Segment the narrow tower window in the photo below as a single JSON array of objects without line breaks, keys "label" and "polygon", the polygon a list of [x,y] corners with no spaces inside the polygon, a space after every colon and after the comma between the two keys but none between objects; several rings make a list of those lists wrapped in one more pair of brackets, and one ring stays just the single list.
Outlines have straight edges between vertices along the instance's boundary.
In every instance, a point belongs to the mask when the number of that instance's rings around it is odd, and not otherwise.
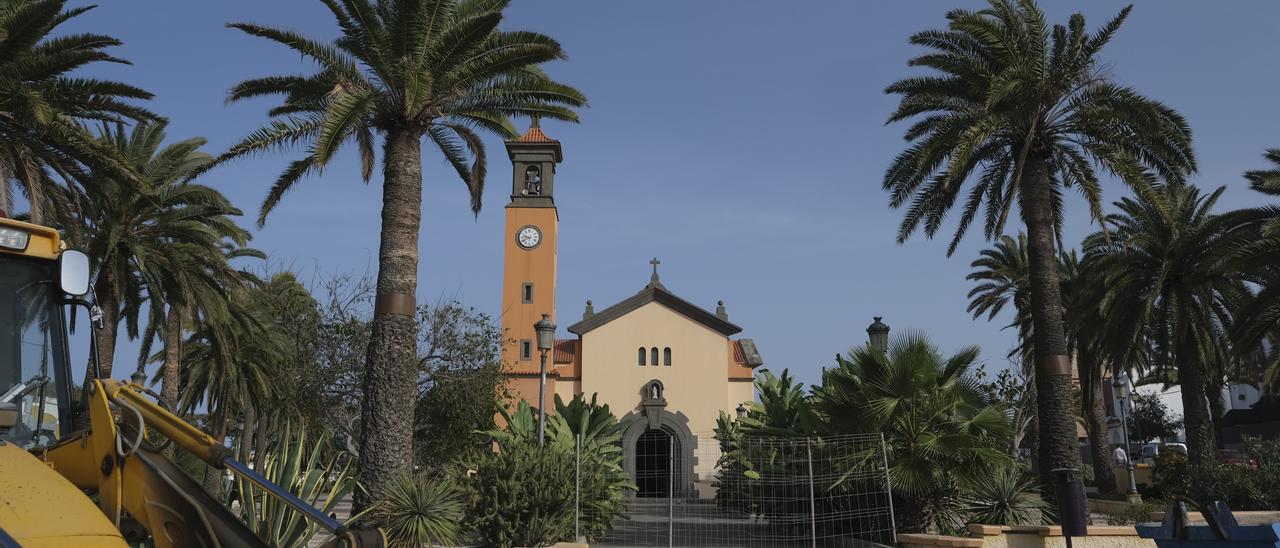
[{"label": "narrow tower window", "polygon": [[520,360],[531,360],[532,356],[532,342],[526,339],[521,341],[520,354]]},{"label": "narrow tower window", "polygon": [[651,363],[654,367],[659,365],[659,352],[657,347],[653,347],[651,351]]},{"label": "narrow tower window", "polygon": [[638,366],[646,366],[646,350],[643,346],[638,349]]},{"label": "narrow tower window", "polygon": [[529,282],[523,283],[522,292],[522,303],[528,304],[533,302],[533,283]]},{"label": "narrow tower window", "polygon": [[671,366],[672,358],[671,348],[667,347],[663,349],[663,366]]}]

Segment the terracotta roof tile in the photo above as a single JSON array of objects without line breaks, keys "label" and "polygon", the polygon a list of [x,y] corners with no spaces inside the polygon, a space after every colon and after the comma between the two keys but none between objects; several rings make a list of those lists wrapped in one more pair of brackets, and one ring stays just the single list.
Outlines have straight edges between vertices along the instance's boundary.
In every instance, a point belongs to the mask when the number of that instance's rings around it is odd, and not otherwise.
[{"label": "terracotta roof tile", "polygon": [[531,127],[522,135],[512,140],[512,142],[531,143],[558,143],[558,141],[547,136],[540,128],[535,126],[536,127]]},{"label": "terracotta roof tile", "polygon": [[554,350],[554,356],[553,363],[558,364],[570,364],[575,362],[578,349],[578,339],[559,339],[555,341]]},{"label": "terracotta roof tile", "polygon": [[733,361],[741,366],[754,368],[763,364],[763,362],[755,346],[753,339],[737,339],[732,341]]},{"label": "terracotta roof tile", "polygon": [[[540,363],[535,360],[531,362],[521,362],[514,364],[508,364],[503,373],[510,375],[540,375]],[[548,377],[552,378],[560,376],[549,364],[547,372]]]}]

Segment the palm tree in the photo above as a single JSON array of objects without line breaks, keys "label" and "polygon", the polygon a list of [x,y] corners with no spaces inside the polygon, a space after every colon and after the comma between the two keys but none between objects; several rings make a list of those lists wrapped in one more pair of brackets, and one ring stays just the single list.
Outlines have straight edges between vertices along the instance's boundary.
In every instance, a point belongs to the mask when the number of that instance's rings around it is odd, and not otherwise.
[{"label": "palm tree", "polygon": [[159,245],[147,246],[146,271],[139,271],[147,296],[148,319],[139,356],[139,369],[151,358],[152,343],[158,336],[162,343],[162,365],[157,374],[162,383],[161,400],[165,405],[176,406],[180,388],[179,372],[183,326],[199,322],[202,316],[227,314],[226,297],[228,291],[245,283],[248,274],[232,266],[232,261],[241,258],[266,258],[260,250],[244,247],[252,236],[232,220],[242,213],[221,194],[212,188],[187,181],[190,175],[211,161],[213,157],[199,149],[206,141],[200,137],[164,145],[166,124],[161,123],[137,124],[128,136],[118,127],[111,135],[113,149],[119,151],[143,180],[139,201],[157,204],[173,204],[181,200],[184,205],[167,212],[175,222],[166,222],[167,234],[157,235]]},{"label": "palm tree", "polygon": [[1102,219],[1101,188],[1094,164],[1118,176],[1138,194],[1150,194],[1155,177],[1179,182],[1195,167],[1186,120],[1170,108],[1108,78],[1097,56],[1131,12],[1127,7],[1095,33],[1086,32],[1083,14],[1074,14],[1066,25],[1049,26],[1033,0],[991,0],[987,10],[950,10],[947,30],[926,30],[911,36],[911,43],[931,49],[909,63],[937,71],[933,74],[902,79],[885,90],[903,98],[888,122],[916,120],[904,134],[910,146],[895,158],[882,181],[893,207],[907,210],[897,236],[900,243],[921,227],[928,238],[940,231],[945,217],[970,179],[961,216],[947,253],[953,252],[984,203],[984,235],[989,239],[1003,234],[1008,216],[1016,204],[1027,232],[1031,311],[1040,425],[1041,470],[1080,467],[1073,414],[1062,411],[1072,408],[1072,392],[1057,265],[1057,237],[1064,189],[1075,187],[1086,199],[1094,219]]},{"label": "palm tree", "polygon": [[1193,185],[1173,184],[1162,190],[1158,202],[1128,197],[1115,204],[1120,212],[1107,217],[1109,233],[1100,232],[1087,237],[1085,247],[1088,261],[1094,261],[1106,294],[1100,305],[1109,330],[1117,333],[1118,340],[1135,346],[1150,340],[1157,368],[1176,368],[1162,374],[1167,379],[1174,374],[1181,389],[1190,462],[1197,464],[1213,459],[1214,443],[1207,397],[1206,387],[1222,381],[1212,379],[1214,364],[1227,351],[1225,332],[1233,305],[1249,293],[1241,272],[1229,266],[1228,260],[1234,252],[1253,240],[1259,216],[1255,210],[1243,210],[1214,215],[1212,211],[1225,186],[1205,196]]},{"label": "palm tree", "polygon": [[[209,318],[197,326],[182,347],[182,362],[186,364],[178,406],[179,413],[191,413],[202,404],[206,405],[211,421],[209,427],[215,439],[220,441],[226,439],[231,419],[251,405],[259,405],[269,399],[272,386],[273,365],[278,362],[284,343],[278,333],[268,328],[265,310],[252,301],[247,290],[242,289],[231,292],[228,304],[230,313],[225,316]],[[204,486],[215,498],[221,488],[216,475],[206,470]]]},{"label": "palm tree", "polygon": [[978,283],[967,295],[970,300],[967,310],[976,319],[985,314],[990,322],[1009,304],[1013,304],[1014,318],[1006,327],[1017,327],[1019,346],[1010,350],[1010,358],[1015,354],[1027,354],[1030,349],[1032,327],[1028,260],[1027,255],[1027,241],[1024,233],[1019,232],[1016,238],[1003,234],[991,248],[982,250],[979,258],[970,264],[974,270],[965,278]]},{"label": "palm tree", "polygon": [[1092,262],[1081,261],[1074,249],[1060,255],[1059,266],[1069,343],[1074,359],[1081,395],[1081,413],[1088,436],[1094,472],[1094,483],[1103,494],[1115,493],[1116,485],[1103,394],[1104,371],[1115,368],[1107,366],[1112,362],[1107,351],[1107,323],[1099,308],[1102,285],[1095,275]]},{"label": "palm tree", "polygon": [[894,505],[905,520],[906,531],[947,526],[959,509],[964,488],[981,483],[996,467],[1009,462],[1001,447],[1010,430],[1004,407],[986,403],[981,387],[970,374],[979,354],[978,347],[967,347],[948,358],[922,333],[908,332],[891,339],[887,353],[859,345],[837,360],[837,367],[824,371],[822,385],[814,389],[813,406],[828,434],[883,433],[889,462],[889,475],[895,496],[911,503]]},{"label": "palm tree", "polygon": [[[1280,206],[1271,205],[1257,208],[1261,218],[1259,226],[1260,234],[1256,241],[1241,251],[1238,264],[1255,275],[1261,288],[1255,297],[1242,304],[1233,338],[1239,347],[1247,350],[1248,360],[1262,370],[1258,379],[1272,386],[1280,384],[1280,347],[1280,264]],[[1272,165],[1271,169],[1249,171],[1244,175],[1254,190],[1270,196],[1280,196],[1280,149],[1269,149],[1264,156]]]},{"label": "palm tree", "polygon": [[450,163],[469,190],[473,212],[480,209],[486,169],[482,132],[514,137],[511,115],[577,121],[573,108],[586,105],[582,92],[548,78],[538,66],[566,57],[557,41],[536,32],[498,30],[508,0],[322,0],[340,29],[340,38],[328,43],[276,28],[240,22],[230,25],[248,34],[276,42],[315,62],[319,68],[311,75],[270,76],[243,81],[230,89],[229,102],[269,95],[282,95],[283,103],[269,111],[274,120],[232,147],[220,160],[296,145],[306,145],[303,157],[290,164],[275,182],[261,206],[259,224],[303,176],[321,170],[344,144],[354,143],[359,152],[363,179],[370,180],[375,162],[375,133],[383,137],[383,204],[376,300],[365,380],[360,452],[360,477],[368,493],[360,493],[356,504],[362,507],[378,496],[385,481],[406,471],[411,462],[411,423],[414,391],[415,313],[421,208],[421,139],[425,136]]},{"label": "palm tree", "polygon": [[[223,242],[219,247],[214,240],[197,245],[187,242],[176,242],[159,254],[148,259],[150,270],[146,273],[149,310],[147,328],[142,337],[139,368],[147,361],[161,361],[162,365],[157,373],[161,386],[161,401],[167,406],[176,406],[180,390],[181,341],[185,326],[197,324],[209,317],[222,317],[230,313],[227,304],[227,292],[239,288],[253,279],[251,275],[231,265],[234,260],[242,258],[265,259],[265,254],[256,249],[238,246],[235,242]],[[162,343],[161,356],[151,356],[152,342],[158,337]]]},{"label": "palm tree", "polygon": [[[1280,148],[1268,150],[1263,156],[1274,165],[1271,169],[1249,171],[1244,175],[1254,190],[1273,196],[1280,196]],[[1280,217],[1269,220],[1267,225],[1268,235],[1273,235],[1280,231]]]},{"label": "palm tree", "polygon": [[[1084,297],[1091,285],[1083,278],[1078,259],[1074,251],[1060,254],[1058,262],[1069,352],[1073,357],[1079,375],[1083,407],[1081,415],[1088,426],[1096,483],[1103,492],[1114,490],[1115,483],[1110,463],[1110,448],[1101,392],[1102,360],[1091,327],[1102,322],[1094,316],[1087,316],[1092,323],[1075,320],[1085,316],[1092,303]],[[1018,327],[1019,345],[1010,351],[1010,355],[1019,354],[1024,364],[1030,362],[1033,325],[1030,315],[1030,287],[1026,237],[1020,231],[1016,238],[1005,235],[1000,237],[993,247],[980,251],[980,258],[970,264],[975,270],[965,278],[979,283],[969,293],[970,302],[968,310],[977,318],[985,314],[990,321],[1009,303],[1013,303],[1015,318],[1007,327]],[[1022,371],[1024,375],[1034,377],[1034,371]]]},{"label": "palm tree", "polygon": [[[222,300],[222,283],[235,277],[221,251],[224,245],[242,246],[250,236],[231,219],[240,214],[218,191],[206,186],[183,181],[192,171],[209,161],[209,156],[197,150],[205,141],[197,137],[163,147],[165,123],[140,123],[127,131],[122,125],[104,126],[96,139],[101,149],[113,151],[136,176],[127,179],[96,171],[81,190],[63,189],[59,191],[81,216],[78,225],[69,227],[71,239],[86,249],[95,262],[95,293],[103,314],[103,326],[97,333],[97,343],[103,377],[111,376],[119,323],[124,320],[128,337],[137,339],[145,301],[151,298],[153,330],[163,328],[162,315],[154,312],[165,303],[188,307],[199,294],[205,307]],[[149,357],[149,337],[140,359]]]},{"label": "palm tree", "polygon": [[[1013,304],[1014,318],[1005,328],[1017,327],[1017,347],[1011,348],[1007,356],[1020,364],[1020,374],[1027,379],[1035,379],[1031,345],[1033,324],[1030,313],[1030,287],[1028,275],[1029,268],[1025,233],[1019,232],[1016,238],[1003,234],[991,248],[980,251],[980,257],[970,264],[974,270],[965,278],[978,283],[967,294],[970,301],[967,309],[975,319],[985,315],[990,322],[1009,304]],[[1011,454],[1018,452],[1025,432],[1029,435],[1033,451],[1039,448],[1039,423],[1033,411],[1029,419],[1023,419],[1016,409],[1013,415],[1015,434],[1010,449]],[[1022,395],[1029,400],[1028,405],[1035,405],[1035,385],[1033,381],[1031,385]]]},{"label": "palm tree", "polygon": [[274,377],[271,391],[265,395],[266,401],[253,401],[245,410],[246,435],[257,434],[246,453],[252,456],[255,469],[263,467],[268,442],[269,424],[294,423],[317,428],[321,426],[308,423],[314,420],[314,413],[308,415],[306,409],[327,408],[324,400],[317,401],[316,393],[311,389],[320,385],[330,388],[322,379],[317,379],[314,374],[318,359],[316,345],[321,322],[319,304],[292,272],[282,271],[263,275],[248,287],[253,301],[263,308],[267,328],[283,338],[285,344],[281,349],[279,362],[271,365]]},{"label": "palm tree", "polygon": [[[1110,466],[1111,454],[1102,402],[1103,354],[1100,347],[1100,332],[1094,328],[1103,323],[1097,316],[1097,305],[1088,291],[1094,286],[1085,275],[1088,271],[1072,250],[1059,255],[1059,271],[1069,349],[1079,375],[1083,417],[1089,432],[1089,440],[1094,466],[1094,481],[1104,493],[1115,489],[1115,476]],[[1030,283],[1028,279],[1027,238],[1020,231],[1017,237],[1001,236],[992,247],[979,252],[980,257],[972,263],[974,270],[966,278],[978,283],[969,293],[969,310],[976,319],[985,314],[990,321],[1010,302],[1014,305],[1015,319],[1008,325],[1017,327],[1019,346],[1010,351],[1010,356],[1018,352],[1024,364],[1030,360],[1030,344],[1033,326],[1030,317]],[[1023,371],[1024,375],[1033,376],[1036,371]]]},{"label": "palm tree", "polygon": [[[33,222],[45,222],[48,207],[66,205],[56,199],[54,174],[68,181],[86,177],[85,167],[127,177],[128,171],[109,150],[105,150],[80,126],[82,122],[97,121],[152,120],[155,115],[129,102],[138,99],[150,99],[150,93],[120,82],[70,76],[78,69],[100,63],[128,63],[107,53],[105,49],[120,45],[120,41],[105,35],[63,32],[58,26],[89,11],[92,7],[65,9],[66,0],[0,0],[0,211],[12,213],[14,183],[25,192]],[[61,221],[68,221],[66,208],[58,207]]]}]

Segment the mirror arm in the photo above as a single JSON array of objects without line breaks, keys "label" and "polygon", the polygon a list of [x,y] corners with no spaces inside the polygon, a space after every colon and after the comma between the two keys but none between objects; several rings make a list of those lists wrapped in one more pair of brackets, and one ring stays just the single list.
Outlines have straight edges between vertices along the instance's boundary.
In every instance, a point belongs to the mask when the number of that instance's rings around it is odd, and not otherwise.
[{"label": "mirror arm", "polygon": [[[74,326],[74,316],[76,307],[83,307],[89,312],[90,328],[90,356],[93,364],[94,372],[94,378],[101,378],[101,368],[97,345],[97,331],[103,327],[103,311],[99,306],[88,300],[82,297],[70,296],[64,296],[64,303],[72,306],[72,326]],[[93,296],[93,291],[91,286],[89,294]]]}]

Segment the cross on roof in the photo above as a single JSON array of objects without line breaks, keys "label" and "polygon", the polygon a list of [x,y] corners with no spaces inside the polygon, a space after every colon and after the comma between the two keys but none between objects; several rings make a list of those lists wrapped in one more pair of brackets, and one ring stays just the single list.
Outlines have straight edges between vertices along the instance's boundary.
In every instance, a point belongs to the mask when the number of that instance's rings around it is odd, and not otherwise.
[{"label": "cross on roof", "polygon": [[651,282],[658,282],[659,278],[657,269],[659,264],[662,262],[655,257],[649,262],[653,267],[653,272],[651,278]]}]

